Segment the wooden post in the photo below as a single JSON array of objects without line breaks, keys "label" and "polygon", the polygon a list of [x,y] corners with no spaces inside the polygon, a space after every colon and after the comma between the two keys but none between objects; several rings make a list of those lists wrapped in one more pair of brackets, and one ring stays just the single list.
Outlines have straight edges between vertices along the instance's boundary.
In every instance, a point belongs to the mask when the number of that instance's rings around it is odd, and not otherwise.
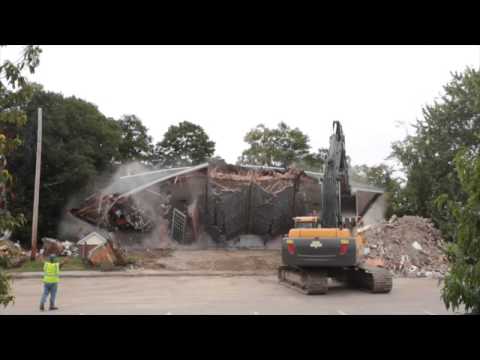
[{"label": "wooden post", "polygon": [[39,196],[39,192],[41,163],[42,141],[42,109],[38,108],[37,138],[36,157],[35,187],[34,188],[34,204],[33,208],[32,231],[31,256],[32,261],[36,259],[37,247],[37,238],[38,218]]}]

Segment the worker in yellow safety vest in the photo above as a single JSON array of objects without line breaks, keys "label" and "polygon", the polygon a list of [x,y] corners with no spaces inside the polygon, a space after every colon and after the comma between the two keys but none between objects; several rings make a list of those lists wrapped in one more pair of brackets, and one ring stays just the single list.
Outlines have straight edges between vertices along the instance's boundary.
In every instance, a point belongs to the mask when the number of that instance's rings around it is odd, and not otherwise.
[{"label": "worker in yellow safety vest", "polygon": [[57,261],[55,255],[50,255],[47,262],[44,263],[44,275],[43,280],[44,286],[43,293],[41,299],[40,306],[40,310],[43,311],[45,310],[44,305],[47,299],[48,295],[50,295],[50,305],[49,310],[56,310],[59,308],[55,307],[55,301],[58,288],[59,277],[60,271],[60,265]]}]

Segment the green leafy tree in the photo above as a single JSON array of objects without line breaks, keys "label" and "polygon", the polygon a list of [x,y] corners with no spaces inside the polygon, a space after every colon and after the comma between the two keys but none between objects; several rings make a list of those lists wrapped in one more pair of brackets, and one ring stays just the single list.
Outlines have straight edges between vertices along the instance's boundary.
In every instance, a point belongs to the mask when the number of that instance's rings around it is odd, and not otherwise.
[{"label": "green leafy tree", "polygon": [[163,140],[155,145],[155,161],[158,166],[186,166],[199,164],[209,160],[215,152],[215,143],[211,141],[202,127],[187,121],[183,121],[177,125],[170,126],[164,136]]},{"label": "green leafy tree", "polygon": [[287,167],[297,162],[301,162],[307,157],[306,161],[314,165],[321,162],[317,159],[314,154],[310,155],[308,150],[310,149],[308,136],[304,134],[297,128],[292,129],[283,122],[279,122],[277,128],[271,129],[262,124],[251,130],[245,136],[244,141],[248,143],[250,147],[243,152],[238,162],[241,164],[248,164],[264,166],[281,167]]},{"label": "green leafy tree", "polygon": [[148,135],[148,131],[139,118],[134,115],[125,115],[119,120],[119,124],[121,131],[121,135],[122,139],[119,148],[120,160],[124,162],[133,160],[142,161],[147,161],[151,159],[153,155],[153,150],[152,137]]},{"label": "green leafy tree", "polygon": [[[0,65],[0,235],[5,232],[13,230],[18,227],[23,225],[24,221],[23,214],[12,215],[10,202],[11,190],[14,184],[14,180],[7,167],[7,156],[13,153],[21,143],[21,139],[18,135],[18,129],[22,127],[26,121],[26,115],[23,109],[24,104],[27,102],[31,94],[31,88],[28,83],[24,74],[24,70],[28,69],[30,73],[34,72],[39,63],[39,56],[41,52],[40,47],[31,45],[24,48],[20,59],[17,64],[7,60]],[[0,304],[6,306],[14,300],[14,296],[11,293],[10,280],[0,267]]]},{"label": "green leafy tree", "polygon": [[300,160],[296,162],[297,166],[306,170],[318,172],[323,172],[323,167],[328,156],[328,148],[319,148],[317,152],[312,153],[312,152],[306,155]]},{"label": "green leafy tree", "polygon": [[[42,160],[39,211],[39,236],[57,237],[57,228],[70,199],[77,197],[81,198],[94,191],[97,179],[101,174],[107,178],[115,171],[114,162],[120,158],[119,147],[122,140],[120,127],[117,121],[105,117],[95,105],[74,97],[66,98],[60,94],[44,91],[38,86],[26,108],[27,122],[22,135],[24,143],[11,158],[12,172],[17,176],[17,199],[14,210],[25,214],[31,220],[34,184],[36,129],[37,108],[42,107],[44,116],[43,129]],[[31,225],[30,221],[16,231],[16,237],[24,244],[28,243]]]},{"label": "green leafy tree", "polygon": [[453,79],[444,87],[444,94],[439,101],[435,101],[433,105],[426,106],[423,110],[423,119],[417,121],[415,125],[416,133],[407,137],[402,141],[392,144],[392,157],[399,161],[407,178],[406,185],[404,191],[406,212],[432,218],[446,236],[452,240],[452,224],[454,220],[449,212],[439,208],[435,204],[436,200],[440,195],[445,194],[450,198],[462,202],[466,201],[465,194],[461,190],[460,182],[455,170],[454,159],[459,149],[463,146],[469,149],[478,147],[478,139],[476,135],[480,130],[480,72],[468,67],[465,72],[452,74]]},{"label": "green leafy tree", "polygon": [[446,194],[439,197],[436,204],[445,211],[450,211],[454,220],[453,237],[455,241],[449,244],[447,248],[447,255],[450,261],[450,268],[444,280],[444,285],[442,291],[442,297],[447,307],[457,311],[463,304],[465,311],[480,314],[480,194],[480,150],[476,149],[464,149],[457,154],[454,161],[459,179],[462,192],[466,195],[466,201],[458,201]]}]

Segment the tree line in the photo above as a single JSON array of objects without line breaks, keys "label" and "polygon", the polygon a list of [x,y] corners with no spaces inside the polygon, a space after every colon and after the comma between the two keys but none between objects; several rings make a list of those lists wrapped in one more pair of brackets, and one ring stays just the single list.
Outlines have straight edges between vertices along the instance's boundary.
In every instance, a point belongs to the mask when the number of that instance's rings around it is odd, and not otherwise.
[{"label": "tree line", "polygon": [[[43,107],[45,113],[39,232],[42,236],[55,236],[58,221],[70,198],[82,191],[86,194],[97,186],[96,180],[99,176],[112,174],[121,162],[139,161],[152,168],[157,167],[198,164],[212,158],[215,152],[215,144],[199,125],[186,121],[170,126],[161,141],[155,144],[141,120],[136,115],[126,115],[118,119],[106,117],[95,105],[84,100],[47,91],[39,85],[28,83],[24,74],[26,70],[33,72],[39,63],[40,49],[34,45],[25,48],[23,60],[18,64],[4,62],[0,67],[0,224],[1,230],[14,229],[16,237],[28,245],[30,237],[35,162],[36,108]],[[452,74],[452,80],[444,86],[444,96],[423,108],[423,117],[414,123],[415,133],[393,144],[390,159],[396,161],[405,176],[399,177],[391,166],[382,163],[377,166],[351,165],[351,179],[384,187],[388,201],[388,215],[417,215],[431,218],[450,242],[447,254],[453,265],[445,280],[443,295],[446,304],[454,308],[463,303],[468,310],[479,311],[480,297],[480,160],[479,152],[480,136],[480,72],[468,67],[464,72]],[[244,139],[248,147],[239,157],[237,163],[280,167],[297,166],[308,170],[321,171],[328,151],[325,147],[312,149],[307,135],[281,121],[275,129],[260,124],[245,135]]]}]

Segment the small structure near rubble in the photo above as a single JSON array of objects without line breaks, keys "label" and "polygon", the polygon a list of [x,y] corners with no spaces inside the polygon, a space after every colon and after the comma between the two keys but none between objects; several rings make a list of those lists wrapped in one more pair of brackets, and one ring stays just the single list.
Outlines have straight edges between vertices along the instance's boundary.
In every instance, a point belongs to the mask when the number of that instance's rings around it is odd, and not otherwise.
[{"label": "small structure near rubble", "polygon": [[104,245],[107,241],[104,237],[96,232],[92,232],[77,242],[77,246],[79,247],[80,251],[80,256],[83,258],[87,258],[90,251],[100,245]]}]

